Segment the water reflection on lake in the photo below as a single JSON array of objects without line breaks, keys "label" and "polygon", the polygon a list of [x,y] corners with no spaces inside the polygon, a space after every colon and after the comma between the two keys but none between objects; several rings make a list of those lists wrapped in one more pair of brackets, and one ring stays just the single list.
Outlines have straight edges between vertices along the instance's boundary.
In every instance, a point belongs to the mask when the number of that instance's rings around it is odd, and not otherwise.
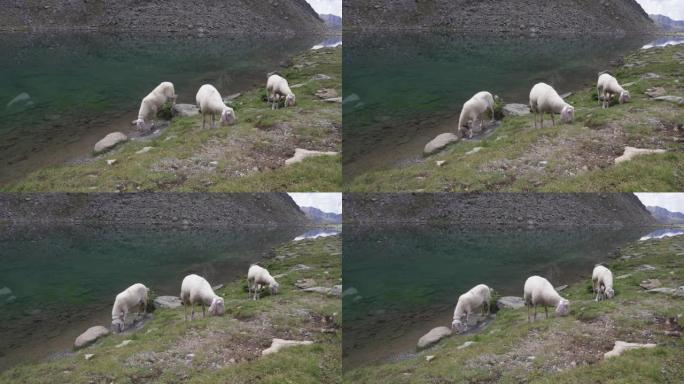
[{"label": "water reflection on lake", "polygon": [[669,37],[663,37],[643,46],[642,49],[648,49],[656,47],[662,47],[670,45],[676,45],[684,43],[684,37],[671,36]]},{"label": "water reflection on lake", "polygon": [[311,49],[316,50],[324,48],[334,48],[342,45],[342,36],[335,36],[326,39],[322,42],[313,46]]},{"label": "water reflection on lake", "polygon": [[304,233],[296,237],[295,237],[293,241],[299,241],[307,239],[315,239],[321,237],[326,237],[333,236],[337,235],[341,233],[341,228],[335,227],[329,228],[321,228],[308,230]]},{"label": "water reflection on lake", "polygon": [[684,229],[659,229],[648,234],[640,238],[641,242],[642,241],[653,239],[660,239],[668,237],[678,236],[684,234]]}]

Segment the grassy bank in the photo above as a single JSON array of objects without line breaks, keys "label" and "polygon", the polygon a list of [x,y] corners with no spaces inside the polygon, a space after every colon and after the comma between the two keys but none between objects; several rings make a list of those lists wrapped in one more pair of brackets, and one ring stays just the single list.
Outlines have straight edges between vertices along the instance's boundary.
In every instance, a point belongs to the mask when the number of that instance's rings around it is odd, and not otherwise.
[{"label": "grassy bank", "polygon": [[[405,361],[365,367],[345,373],[344,381],[351,383],[372,383],[381,382],[404,383],[488,383],[492,382],[515,383],[670,383],[680,381],[684,374],[684,342],[680,336],[666,336],[664,331],[672,329],[666,324],[667,318],[684,316],[684,297],[674,297],[659,293],[647,293],[638,285],[645,279],[659,279],[663,287],[675,288],[684,285],[684,236],[633,243],[619,250],[607,263],[616,277],[627,276],[615,280],[616,297],[608,301],[595,303],[591,288],[591,270],[587,271],[587,279],[572,285],[561,293],[571,301],[571,313],[568,317],[544,319],[543,311],[535,323],[527,323],[527,309],[500,310],[489,326],[479,335],[453,336]],[[608,360],[603,360],[603,354],[612,349],[616,340],[643,343],[657,343],[657,348],[630,351],[619,357]],[[641,271],[639,267],[646,264],[654,266],[655,270]],[[466,341],[475,341],[474,345],[459,349]],[[430,362],[425,361],[429,354],[436,358]]]},{"label": "grassy bank", "polygon": [[[503,119],[501,127],[486,139],[460,141],[439,153],[402,167],[370,172],[346,181],[345,189],[358,192],[385,191],[557,191],[678,191],[684,189],[684,173],[681,169],[684,162],[684,106],[664,101],[655,101],[643,93],[651,87],[663,87],[667,95],[684,96],[684,45],[637,51],[625,57],[623,65],[610,71],[623,84],[632,84],[626,87],[632,95],[632,102],[603,110],[597,103],[595,85],[577,91],[566,100],[575,107],[575,119],[573,123],[553,126],[547,119],[543,128],[534,128],[532,116],[508,117]],[[625,146],[666,149],[666,154],[643,156],[619,165],[614,165],[614,159],[622,155]],[[478,153],[465,154],[476,147],[483,147]],[[526,104],[528,100],[505,100]],[[650,78],[647,73],[654,73],[660,77]],[[436,161],[446,161],[440,168]],[[587,79],[588,83],[595,83],[596,79]]]},{"label": "grassy bank", "polygon": [[[229,192],[259,191],[338,191],[341,187],[341,156],[325,156],[309,159],[291,166],[284,166],[284,160],[294,155],[295,148],[341,152],[341,104],[323,102],[314,94],[321,89],[334,89],[341,95],[341,47],[306,52],[294,57],[291,66],[279,72],[288,79],[297,97],[296,107],[273,111],[265,100],[265,73],[263,86],[243,94],[231,102],[238,118],[238,125],[202,129],[202,116],[174,118],[170,126],[155,137],[131,140],[100,156],[86,158],[71,164],[61,164],[28,174],[23,179],[2,188],[7,191],[78,191],[82,192],[105,191],[221,191]],[[330,79],[314,80],[317,74],[327,75]],[[145,147],[153,147],[147,153],[136,153]],[[106,162],[111,159],[118,160],[112,166]],[[181,101],[194,103],[194,95],[191,100]]]},{"label": "grassy bank", "polygon": [[[341,239],[337,236],[289,243],[276,249],[273,258],[262,264],[270,270],[280,283],[280,293],[274,297],[264,293],[260,301],[249,300],[245,280],[228,283],[216,292],[225,298],[226,315],[219,317],[200,317],[189,323],[184,321],[183,308],[156,310],[152,319],[140,330],[131,334],[109,335],[91,346],[69,355],[40,363],[23,365],[4,372],[0,377],[1,383],[140,383],[144,382],[173,383],[185,382],[192,383],[333,383],[341,381],[341,301],[339,297],[299,291],[294,285],[297,280],[305,278],[314,279],[317,285],[325,287],[341,284]],[[261,358],[261,351],[269,347],[273,338],[314,341],[312,345],[295,347]],[[133,341],[124,347],[115,347],[126,339]],[[85,354],[95,354],[91,360],[85,360]],[[311,269],[294,268],[300,264],[306,265]]]}]

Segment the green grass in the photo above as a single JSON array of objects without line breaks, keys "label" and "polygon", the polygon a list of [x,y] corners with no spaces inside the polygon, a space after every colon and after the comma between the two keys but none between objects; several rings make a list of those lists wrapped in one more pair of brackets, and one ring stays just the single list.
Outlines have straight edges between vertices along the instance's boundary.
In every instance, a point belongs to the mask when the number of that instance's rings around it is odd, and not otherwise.
[{"label": "green grass", "polygon": [[[313,150],[341,152],[341,104],[321,102],[314,94],[318,89],[331,88],[341,94],[342,85],[341,68],[341,47],[306,52],[295,57],[292,66],[281,71],[291,85],[304,84],[292,90],[297,94],[297,106],[273,111],[266,101],[265,89],[256,89],[245,93],[231,102],[238,118],[238,124],[231,126],[201,129],[202,116],[173,119],[169,128],[163,131],[160,137],[147,140],[128,141],[108,153],[73,164],[62,164],[38,170],[2,188],[6,191],[19,192],[30,192],[185,191],[259,192],[282,191],[340,191],[342,183],[341,156],[328,156],[309,159],[291,166],[284,166],[284,160],[292,156],[296,147]],[[326,74],[332,79],[313,81],[312,75]],[[143,155],[135,153],[147,145],[154,148]],[[117,163],[111,166],[107,164],[107,159],[116,159]]]},{"label": "green grass", "polygon": [[[281,288],[279,295],[271,296],[265,293],[259,301],[248,300],[247,284],[243,280],[232,282],[217,291],[225,300],[227,314],[221,317],[196,317],[194,321],[185,323],[182,308],[171,310],[160,309],[154,312],[154,319],[148,322],[143,329],[133,334],[108,336],[91,346],[67,356],[48,361],[22,365],[3,372],[0,376],[0,383],[138,383],[142,382],[171,383],[185,382],[192,383],[333,383],[341,381],[341,301],[339,297],[298,291],[293,285],[297,279],[313,278],[319,286],[330,287],[341,283],[341,239],[336,236],[287,244],[274,250],[275,258],[262,263],[273,275],[286,274],[278,278]],[[278,338],[315,341],[313,345],[294,347],[266,357],[260,357],[261,350],[267,348],[274,337]],[[312,269],[295,271],[291,268],[298,264],[305,264]],[[121,349],[114,347],[127,338],[134,341]],[[85,361],[84,354],[95,354],[91,360]],[[195,354],[193,359],[187,358],[187,354]],[[324,327],[330,332],[321,332]]]},{"label": "green grass", "polygon": [[[512,383],[664,383],[679,382],[684,375],[684,342],[680,337],[664,336],[665,318],[684,315],[684,298],[647,293],[637,285],[646,278],[658,278],[666,288],[684,285],[684,236],[634,243],[619,250],[618,255],[607,263],[616,277],[631,274],[628,278],[615,279],[616,296],[611,300],[600,302],[593,301],[590,278],[572,285],[561,293],[571,301],[571,314],[566,317],[544,319],[543,312],[536,322],[528,323],[526,309],[499,311],[490,325],[481,334],[449,337],[435,346],[401,362],[387,362],[355,369],[344,373],[344,383],[375,383],[379,382],[404,383],[487,383],[491,382]],[[603,354],[612,349],[615,340],[657,343],[656,349],[630,351],[617,358],[603,360]],[[654,271],[636,272],[636,267],[648,263],[658,268]],[[462,349],[456,349],[466,341],[476,341],[475,345]],[[428,363],[425,358],[433,354],[436,358]]]},{"label": "green grass", "polygon": [[[622,84],[635,83],[627,87],[632,97],[631,103],[620,105],[616,103],[604,111],[598,104],[595,87],[579,90],[566,100],[576,108],[574,123],[534,128],[531,116],[503,118],[501,127],[492,135],[483,140],[457,142],[439,153],[405,166],[368,172],[345,182],[345,190],[356,192],[424,191],[433,192],[502,191],[584,192],[605,191],[681,191],[684,187],[684,161],[683,130],[676,127],[684,123],[684,106],[652,100],[643,93],[650,87],[664,87],[667,95],[684,96],[684,68],[673,55],[684,54],[684,45],[635,52],[624,59],[626,63],[642,63],[646,65],[630,68],[622,67],[611,71]],[[667,154],[643,156],[619,165],[614,165],[614,159],[622,155],[625,146],[667,149]],[[648,71],[661,75],[659,79],[640,79]],[[479,153],[468,155],[464,154],[475,147],[484,147]],[[434,163],[440,160],[447,161],[441,168]]]}]

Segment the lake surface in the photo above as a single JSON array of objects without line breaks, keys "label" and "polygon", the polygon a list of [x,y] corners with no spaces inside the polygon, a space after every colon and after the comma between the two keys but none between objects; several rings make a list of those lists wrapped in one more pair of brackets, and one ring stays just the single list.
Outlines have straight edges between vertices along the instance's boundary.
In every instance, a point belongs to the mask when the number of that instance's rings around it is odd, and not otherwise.
[{"label": "lake surface", "polygon": [[590,278],[595,263],[608,260],[619,247],[636,240],[653,229],[623,228],[616,230],[595,228],[585,231],[575,228],[554,228],[531,230],[473,230],[463,231],[453,228],[421,226],[381,227],[373,228],[346,226],[343,236],[343,309],[343,364],[346,369],[379,361],[396,360],[413,354],[419,338],[435,326],[449,326],[458,296],[479,283],[487,284],[503,296],[508,295],[521,296],[525,278],[535,274],[546,277],[556,286]]},{"label": "lake surface", "polygon": [[487,90],[501,97],[506,102],[528,103],[529,90],[539,80],[549,83],[562,93],[593,84],[599,71],[609,69],[611,61],[626,53],[638,49],[650,40],[632,37],[619,39],[595,37],[579,39],[565,38],[506,38],[490,36],[465,37],[453,35],[420,33],[358,34],[345,34],[344,67],[344,91],[343,116],[345,124],[343,135],[345,180],[349,180],[369,170],[392,167],[421,156],[424,145],[439,133],[455,131],[462,104],[478,91]]},{"label": "lake surface", "polygon": [[179,103],[194,103],[197,90],[203,83],[212,83],[225,95],[265,85],[266,74],[277,69],[283,60],[312,47],[321,37],[300,38],[227,36],[184,37],[165,35],[139,35],[93,33],[52,34],[0,34],[0,52],[6,53],[0,57],[0,187],[29,171],[90,154],[95,143],[110,131],[130,132],[132,128],[130,122],[136,119],[141,99],[162,81],[174,82]]},{"label": "lake surface", "polygon": [[92,325],[101,324],[108,326],[111,322],[111,308],[115,295],[134,283],[142,282],[158,295],[179,295],[182,278],[189,273],[199,273],[214,285],[244,277],[250,263],[272,256],[273,247],[289,242],[306,229],[290,227],[263,228],[259,227],[238,229],[221,227],[178,227],[59,226],[50,228],[34,227],[4,227],[0,233],[0,370],[19,362],[38,359],[50,354],[67,353],[78,335]]}]

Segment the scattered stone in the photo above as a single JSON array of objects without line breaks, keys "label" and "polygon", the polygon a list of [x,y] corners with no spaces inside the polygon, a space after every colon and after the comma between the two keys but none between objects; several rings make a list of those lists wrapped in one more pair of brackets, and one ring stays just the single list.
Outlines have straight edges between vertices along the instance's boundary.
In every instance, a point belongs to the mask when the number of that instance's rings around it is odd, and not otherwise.
[{"label": "scattered stone", "polygon": [[311,79],[315,81],[331,80],[332,78],[333,77],[323,74],[315,74]]},{"label": "scattered stone", "polygon": [[674,337],[681,337],[681,332],[679,331],[666,331],[665,330],[664,335]]},{"label": "scattered stone", "polygon": [[642,281],[640,284],[641,287],[647,290],[652,290],[650,289],[658,288],[662,286],[661,282],[657,279],[649,279]]},{"label": "scattered stone", "polygon": [[573,95],[573,93],[571,92],[566,92],[568,93],[564,93],[559,96],[563,99],[565,99]]},{"label": "scattered stone", "polygon": [[294,156],[290,158],[285,161],[285,165],[291,165],[302,161],[307,158],[311,157],[322,156],[334,156],[338,154],[338,152],[327,152],[307,150],[307,149],[296,148]]},{"label": "scattered stone", "polygon": [[604,354],[604,358],[608,359],[614,357],[619,356],[627,350],[643,348],[655,348],[657,344],[647,344],[631,343],[620,341],[616,341],[613,350],[609,351]]},{"label": "scattered stone", "polygon": [[240,93],[236,93],[234,94],[229,95],[225,97],[224,98],[224,103],[227,103],[234,100],[235,99],[239,98],[242,94]]},{"label": "scattered stone", "polygon": [[137,154],[143,154],[148,152],[154,147],[147,146],[145,148],[144,146],[141,150],[134,152]]},{"label": "scattered stone", "polygon": [[190,117],[198,115],[200,113],[199,109],[196,105],[192,104],[175,104],[172,109],[172,115],[182,117]]},{"label": "scattered stone", "polygon": [[558,287],[555,287],[555,290],[558,292],[560,292],[566,289],[567,287],[568,289],[568,285],[562,285]]},{"label": "scattered stone", "polygon": [[631,274],[625,274],[623,275],[617,276],[616,279],[623,279],[627,278],[631,276]]},{"label": "scattered stone", "polygon": [[110,166],[115,164],[119,161],[116,159],[108,159],[106,164]]},{"label": "scattered stone", "polygon": [[132,342],[134,340],[125,340],[115,346],[115,348],[121,348],[126,346]]},{"label": "scattered stone", "polygon": [[84,356],[87,361],[92,359],[95,355],[96,354],[85,354]]},{"label": "scattered stone", "polygon": [[[302,291],[306,292],[310,292],[319,293],[327,295],[332,295],[333,293],[333,289],[324,287],[314,286],[315,287],[311,287],[302,289]],[[338,294],[339,296],[341,293],[341,288]]]},{"label": "scattered stone", "polygon": [[301,289],[305,289],[310,288],[315,286],[315,280],[311,279],[299,279],[294,284],[296,288]]},{"label": "scattered stone", "polygon": [[516,103],[510,103],[512,104],[507,104],[503,106],[502,111],[504,116],[508,117],[509,116],[523,116],[531,114],[529,105],[522,104]]},{"label": "scattered stone", "polygon": [[635,269],[638,271],[651,271],[657,269],[653,266],[648,264],[643,264],[645,265],[641,265]]},{"label": "scattered stone", "polygon": [[663,87],[652,87],[654,88],[650,88],[644,93],[648,96],[652,98],[663,96],[667,93]]},{"label": "scattered stone", "polygon": [[438,161],[436,161],[436,165],[439,167],[443,166],[444,165],[446,161],[442,160]]},{"label": "scattered stone", "polygon": [[324,99],[337,98],[338,94],[336,90],[334,89],[329,88],[325,88],[317,91],[316,90],[315,96],[319,97],[320,99]]},{"label": "scattered stone", "polygon": [[651,293],[660,293],[672,295],[676,294],[677,290],[673,288],[670,288],[662,287],[660,288],[655,288],[647,290],[646,292]]},{"label": "scattered stone", "polygon": [[215,291],[220,289],[224,287],[224,285],[222,284],[217,284],[219,285],[212,286],[212,290],[214,290]]},{"label": "scattered stone", "polygon": [[429,362],[430,362],[435,359],[435,356],[433,355],[430,355],[426,356],[426,361]]},{"label": "scattered stone", "polygon": [[153,302],[154,307],[158,309],[160,308],[167,309],[172,309],[177,308],[182,306],[181,298],[174,296],[157,296]]},{"label": "scattered stone", "polygon": [[350,296],[354,296],[358,294],[359,293],[357,289],[353,287],[349,287],[342,293],[342,297]]},{"label": "scattered stone", "polygon": [[298,264],[291,268],[291,271],[297,271],[310,270],[313,268],[309,266],[302,264]]},{"label": "scattered stone", "polygon": [[661,77],[661,76],[655,73],[649,72],[650,73],[646,73],[641,76],[641,79],[657,79]]},{"label": "scattered stone", "polygon": [[630,82],[628,83],[622,84],[623,87],[629,87],[634,85],[636,83],[634,82]]},{"label": "scattered stone", "polygon": [[625,147],[623,155],[615,159],[614,162],[616,164],[631,160],[635,157],[638,156],[652,154],[661,154],[667,151],[663,149],[647,149],[631,147]]},{"label": "scattered stone", "polygon": [[285,348],[288,348],[300,345],[310,345],[314,343],[311,341],[304,341],[286,340],[282,339],[274,338],[270,347],[262,351],[262,356],[271,354],[276,353]]},{"label": "scattered stone", "polygon": [[419,350],[427,348],[432,346],[439,342],[442,339],[451,335],[452,333],[451,329],[441,326],[433,329],[429,332],[420,338],[417,344],[417,349]]},{"label": "scattered stone", "polygon": [[510,296],[505,296],[497,299],[497,305],[498,309],[516,309],[523,308],[525,305],[524,299],[522,297]]},{"label": "scattered stone", "polygon": [[468,341],[458,347],[456,348],[459,349],[464,349],[476,343],[473,341]]},{"label": "scattered stone", "polygon": [[447,146],[458,141],[459,137],[453,133],[442,133],[425,145],[424,150],[424,155],[430,155],[442,150]]},{"label": "scattered stone", "polygon": [[477,153],[483,149],[483,147],[476,147],[471,150],[465,153],[465,155],[471,155]]},{"label": "scattered stone", "polygon": [[323,102],[332,103],[342,103],[342,98],[340,97],[334,97],[336,98],[331,98],[323,99]]},{"label": "scattered stone", "polygon": [[87,346],[92,344],[99,339],[109,334],[109,330],[103,326],[93,326],[77,337],[74,343],[74,348],[79,349]]},{"label": "scattered stone", "polygon": [[659,101],[664,101],[673,103],[681,105],[684,105],[684,97],[668,95],[664,96],[654,97],[654,100]]},{"label": "scattered stone", "polygon": [[95,144],[94,149],[94,153],[98,154],[112,149],[117,145],[122,142],[128,141],[128,137],[124,134],[120,132],[114,132],[107,135],[102,139]]},{"label": "scattered stone", "polygon": [[208,163],[212,166],[218,166],[219,162],[217,161],[211,161]]}]

